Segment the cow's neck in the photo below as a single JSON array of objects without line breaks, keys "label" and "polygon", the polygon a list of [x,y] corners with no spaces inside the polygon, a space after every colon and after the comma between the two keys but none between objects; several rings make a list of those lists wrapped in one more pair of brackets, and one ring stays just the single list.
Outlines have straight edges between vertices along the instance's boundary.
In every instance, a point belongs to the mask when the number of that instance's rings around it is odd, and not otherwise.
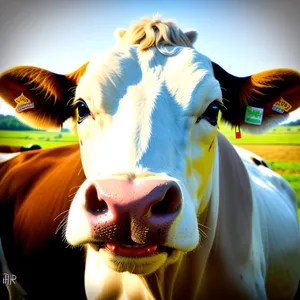
[{"label": "cow's neck", "polygon": [[[234,148],[222,134],[218,134],[218,146],[216,150],[212,175],[208,184],[206,194],[209,198],[208,205],[198,219],[199,223],[209,228],[208,237],[203,239],[199,246],[193,251],[181,256],[177,262],[143,279],[146,283],[156,299],[196,299],[200,298],[213,299],[211,291],[218,289],[228,293],[228,299],[234,299],[230,295],[230,289],[239,292],[235,283],[241,281],[243,269],[250,255],[252,224],[252,199],[251,188],[248,174],[243,162]],[[216,278],[219,278],[219,286],[216,285]],[[228,274],[232,275],[228,279]]]}]

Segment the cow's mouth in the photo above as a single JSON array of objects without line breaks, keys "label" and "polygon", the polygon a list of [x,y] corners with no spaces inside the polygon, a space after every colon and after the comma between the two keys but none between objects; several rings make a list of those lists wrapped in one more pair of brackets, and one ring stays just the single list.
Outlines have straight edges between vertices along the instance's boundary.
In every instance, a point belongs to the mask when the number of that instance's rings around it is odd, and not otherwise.
[{"label": "cow's mouth", "polygon": [[149,244],[138,244],[131,241],[123,241],[123,243],[103,242],[101,243],[93,241],[88,243],[90,249],[98,253],[98,256],[108,267],[117,272],[128,272],[133,274],[146,275],[151,274],[164,265],[168,265],[174,263],[179,257],[180,251],[166,246]]},{"label": "cow's mouth", "polygon": [[166,253],[170,255],[174,249],[169,248],[169,247],[158,245],[150,245],[138,244],[134,243],[126,244],[111,243],[107,242],[108,243],[94,244],[94,243],[91,245],[94,249],[98,251],[102,249],[109,253],[117,256],[130,257],[144,257],[156,255],[162,253]]},{"label": "cow's mouth", "polygon": [[135,244],[137,245],[123,244],[118,244],[106,243],[105,246],[105,250],[116,255],[132,257],[140,257],[158,254],[158,246],[156,245],[143,245]]}]

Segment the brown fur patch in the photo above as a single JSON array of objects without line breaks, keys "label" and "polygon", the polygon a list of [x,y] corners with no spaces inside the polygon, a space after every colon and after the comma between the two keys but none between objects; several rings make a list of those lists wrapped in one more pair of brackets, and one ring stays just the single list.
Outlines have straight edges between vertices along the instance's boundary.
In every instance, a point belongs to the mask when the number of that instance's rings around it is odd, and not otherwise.
[{"label": "brown fur patch", "polygon": [[24,152],[11,160],[0,164],[0,180],[1,184],[0,195],[0,231],[3,248],[10,269],[17,277],[18,281],[32,299],[73,299],[85,299],[84,282],[84,254],[82,249],[73,249],[69,247],[62,240],[64,230],[62,226],[67,215],[75,189],[81,185],[85,178],[83,174],[78,145],[69,145],[44,150]]},{"label": "brown fur patch", "polygon": [[[272,105],[275,103],[275,99],[277,100],[279,97],[281,95],[295,89],[300,92],[300,73],[296,71],[289,69],[274,69],[255,74],[248,78],[243,86],[242,90],[241,88],[240,100],[246,104],[253,105],[258,104],[263,107],[271,101]],[[299,102],[297,99],[293,99],[293,103],[289,103],[294,106],[294,110],[299,107]]]}]

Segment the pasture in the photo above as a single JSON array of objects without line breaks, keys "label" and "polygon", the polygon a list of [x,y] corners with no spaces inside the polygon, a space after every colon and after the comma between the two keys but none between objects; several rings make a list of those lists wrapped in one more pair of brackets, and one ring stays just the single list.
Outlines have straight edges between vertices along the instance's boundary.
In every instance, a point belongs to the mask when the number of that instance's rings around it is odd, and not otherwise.
[{"label": "pasture", "polygon": [[234,130],[227,126],[221,123],[219,126],[221,132],[223,132],[232,143],[238,145],[248,144],[269,145],[300,145],[300,126],[280,126],[270,129],[267,133],[261,134],[250,134],[246,132],[242,131],[242,139],[236,139]]},{"label": "pasture", "polygon": [[61,132],[39,131],[16,131],[0,130],[0,145],[22,146],[26,146],[30,144],[39,144],[43,148],[47,148],[69,144],[77,142],[77,136],[69,132]]},{"label": "pasture", "polygon": [[295,191],[299,208],[298,211],[299,219],[300,217],[300,126],[279,126],[271,129],[271,130],[264,134],[255,135],[243,132],[242,133],[242,139],[236,139],[234,131],[225,125],[221,124],[220,131],[223,132],[232,143],[255,153],[263,158],[269,164],[272,169],[288,181],[294,190]]},{"label": "pasture", "polygon": [[[270,159],[276,161],[275,157],[280,156],[279,161],[296,161],[300,162],[300,154],[296,152],[300,144],[300,126],[280,126],[272,129],[264,134],[259,134],[255,135],[244,132],[242,132],[242,138],[236,140],[234,130],[227,126],[221,123],[220,130],[233,144],[242,146],[247,145],[248,150],[255,152],[260,156],[262,152],[264,160],[271,160],[265,155],[273,157]],[[38,144],[45,148],[63,145],[77,142],[77,136],[69,132],[37,131],[18,131],[0,130],[0,145],[6,145],[17,146],[37,143]],[[286,146],[288,145],[292,148],[281,148],[277,151],[269,145],[282,145]],[[274,157],[271,153],[275,150]],[[293,153],[285,153],[285,150]],[[280,153],[283,154],[281,158]]]},{"label": "pasture", "polygon": [[[297,200],[300,208],[300,126],[280,126],[272,129],[267,133],[259,135],[253,135],[243,132],[242,133],[242,139],[236,139],[235,136],[234,130],[223,124],[220,124],[220,131],[223,132],[232,143],[249,150],[259,155],[270,164],[271,168],[285,178],[291,185],[295,191],[297,196]],[[69,132],[30,131],[12,131],[0,130],[0,145],[22,146],[26,146],[30,144],[38,144],[45,148],[60,146],[77,142],[77,136]]]}]

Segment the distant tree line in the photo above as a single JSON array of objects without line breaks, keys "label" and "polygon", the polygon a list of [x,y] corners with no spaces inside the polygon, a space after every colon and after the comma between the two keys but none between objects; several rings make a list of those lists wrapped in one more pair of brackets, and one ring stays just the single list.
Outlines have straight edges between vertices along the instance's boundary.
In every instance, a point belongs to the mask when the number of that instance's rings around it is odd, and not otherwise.
[{"label": "distant tree line", "polygon": [[21,122],[15,117],[11,115],[4,115],[0,114],[0,130],[13,130],[20,131],[37,130],[33,128],[28,126]]},{"label": "distant tree line", "polygon": [[283,126],[293,126],[300,125],[300,119],[293,121],[286,124],[283,124]]},{"label": "distant tree line", "polygon": [[[45,131],[43,130],[39,130],[26,125],[20,121],[15,117],[11,115],[6,115],[0,114],[0,130],[5,130],[24,131]],[[61,132],[69,132],[69,129],[67,128],[63,128],[62,127]]]}]

